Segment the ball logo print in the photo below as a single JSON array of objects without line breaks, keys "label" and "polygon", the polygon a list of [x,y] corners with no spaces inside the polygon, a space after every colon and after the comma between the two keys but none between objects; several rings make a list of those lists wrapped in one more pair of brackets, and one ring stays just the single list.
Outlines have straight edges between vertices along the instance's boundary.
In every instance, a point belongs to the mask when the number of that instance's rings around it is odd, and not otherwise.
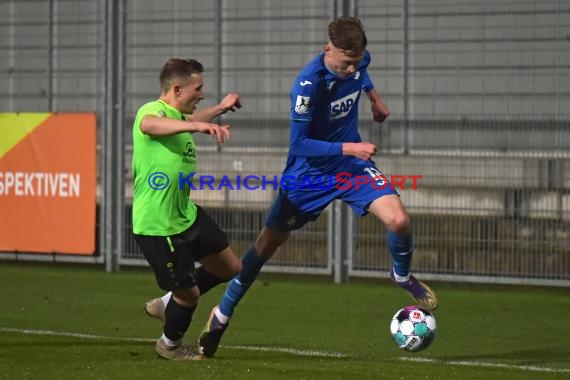
[{"label": "ball logo print", "polygon": [[413,322],[420,322],[423,320],[424,316],[422,312],[418,310],[417,310],[413,312],[410,318]]}]

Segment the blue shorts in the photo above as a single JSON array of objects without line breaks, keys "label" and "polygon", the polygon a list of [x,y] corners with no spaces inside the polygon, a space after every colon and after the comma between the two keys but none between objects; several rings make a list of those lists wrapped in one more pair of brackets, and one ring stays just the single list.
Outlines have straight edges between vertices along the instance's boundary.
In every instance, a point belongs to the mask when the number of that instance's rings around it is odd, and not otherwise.
[{"label": "blue shorts", "polygon": [[334,175],[334,180],[330,186],[320,186],[316,189],[312,188],[280,188],[278,195],[270,209],[265,223],[266,227],[287,231],[298,229],[310,221],[316,220],[322,211],[333,201],[337,199],[344,201],[359,215],[363,216],[367,214],[369,205],[375,200],[385,195],[399,195],[388,180],[375,166],[372,162],[361,161],[345,168]]}]

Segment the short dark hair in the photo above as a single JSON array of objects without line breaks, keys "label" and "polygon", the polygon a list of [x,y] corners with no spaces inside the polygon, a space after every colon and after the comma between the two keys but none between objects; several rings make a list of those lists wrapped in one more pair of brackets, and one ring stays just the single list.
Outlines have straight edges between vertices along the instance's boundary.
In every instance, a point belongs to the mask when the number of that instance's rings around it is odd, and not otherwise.
[{"label": "short dark hair", "polygon": [[187,59],[171,58],[166,62],[161,71],[159,79],[162,91],[165,92],[169,90],[172,86],[173,79],[181,79],[185,81],[193,74],[201,74],[204,70],[203,65],[195,59]]},{"label": "short dark hair", "polygon": [[330,42],[337,48],[343,50],[350,51],[355,55],[359,55],[365,50],[367,43],[367,38],[362,23],[358,18],[352,17],[340,17],[330,22],[328,26],[328,34]]}]

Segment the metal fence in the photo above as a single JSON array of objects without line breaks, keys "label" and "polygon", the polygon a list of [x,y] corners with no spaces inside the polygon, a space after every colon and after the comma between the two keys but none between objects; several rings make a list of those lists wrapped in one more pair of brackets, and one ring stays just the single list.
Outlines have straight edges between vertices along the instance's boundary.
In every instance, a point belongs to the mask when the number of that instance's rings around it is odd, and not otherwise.
[{"label": "metal fence", "polygon": [[[176,0],[158,4],[149,0],[21,0],[0,2],[0,109],[4,112],[97,111],[100,147],[99,247],[93,259],[50,256],[51,261],[69,260],[110,263],[115,256],[122,265],[145,263],[130,236],[130,140],[132,120],[139,105],[158,96],[158,71],[170,56],[195,57],[206,66],[204,107],[215,103],[228,91],[240,92],[245,108],[223,118],[234,127],[234,140],[221,149],[198,137],[200,170],[206,174],[235,176],[241,173],[280,175],[288,144],[288,90],[299,69],[326,43],[326,25],[335,14],[359,15],[366,28],[373,61],[369,70],[378,90],[392,110],[392,116],[382,125],[372,123],[364,100],[360,109],[363,138],[379,145],[381,153],[377,163],[386,175],[421,175],[417,190],[401,190],[402,198],[412,216],[416,247],[414,268],[425,277],[478,281],[544,283],[570,285],[570,161],[570,6],[564,0],[469,0],[458,2],[439,0],[326,1],[322,0],[281,2],[216,0],[209,2]],[[384,227],[372,217],[356,219],[336,203],[316,222],[297,232],[272,260],[268,270],[344,274],[348,276],[385,276],[389,266]],[[192,196],[207,209],[228,233],[236,251],[241,252],[252,244],[275,191],[201,191]],[[4,253],[3,258],[29,260],[47,256]]]}]

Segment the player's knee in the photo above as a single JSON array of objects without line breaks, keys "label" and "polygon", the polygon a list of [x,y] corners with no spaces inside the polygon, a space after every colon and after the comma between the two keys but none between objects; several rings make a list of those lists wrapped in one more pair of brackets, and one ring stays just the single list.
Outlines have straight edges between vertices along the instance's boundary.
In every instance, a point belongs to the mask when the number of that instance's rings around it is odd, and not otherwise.
[{"label": "player's knee", "polygon": [[409,217],[406,213],[397,213],[391,218],[389,225],[390,230],[396,234],[401,235],[411,234],[411,225]]}]

